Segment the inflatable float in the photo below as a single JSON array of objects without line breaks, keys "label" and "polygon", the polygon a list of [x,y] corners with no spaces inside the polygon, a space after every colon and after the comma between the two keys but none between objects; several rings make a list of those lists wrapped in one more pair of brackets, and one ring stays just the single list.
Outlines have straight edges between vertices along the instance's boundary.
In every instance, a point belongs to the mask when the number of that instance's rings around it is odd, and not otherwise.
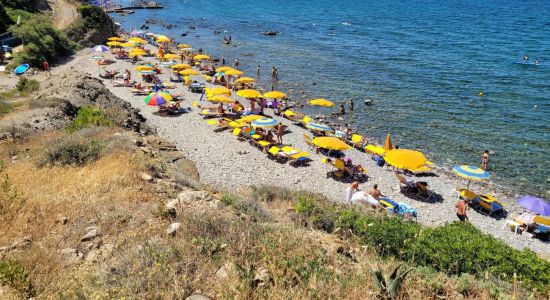
[{"label": "inflatable float", "polygon": [[23,64],[21,65],[16,68],[15,68],[14,72],[16,75],[20,75],[26,72],[30,67],[30,65],[28,64]]}]

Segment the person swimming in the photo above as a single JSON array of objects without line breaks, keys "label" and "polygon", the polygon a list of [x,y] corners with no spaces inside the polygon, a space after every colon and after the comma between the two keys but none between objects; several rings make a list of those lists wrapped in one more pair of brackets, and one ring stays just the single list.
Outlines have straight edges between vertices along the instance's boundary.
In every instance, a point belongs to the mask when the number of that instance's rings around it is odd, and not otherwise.
[{"label": "person swimming", "polygon": [[526,54],[523,58],[524,61],[528,61],[529,59],[529,58]]}]

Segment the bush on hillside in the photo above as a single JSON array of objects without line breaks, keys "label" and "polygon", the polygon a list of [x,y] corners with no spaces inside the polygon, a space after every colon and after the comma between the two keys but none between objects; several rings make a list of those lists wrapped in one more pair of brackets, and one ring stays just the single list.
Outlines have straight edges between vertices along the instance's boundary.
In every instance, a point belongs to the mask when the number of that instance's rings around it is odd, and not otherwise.
[{"label": "bush on hillside", "polygon": [[96,160],[101,156],[101,152],[103,148],[102,144],[96,141],[89,142],[76,142],[56,145],[46,153],[45,158],[41,165],[50,165],[73,166],[81,166]]},{"label": "bush on hillside", "polygon": [[102,109],[97,107],[88,106],[82,108],[78,111],[77,115],[74,121],[66,128],[68,132],[74,132],[85,128],[97,126],[111,126],[113,123],[109,118],[106,112]]},{"label": "bush on hillside", "polygon": [[2,0],[3,3],[6,8],[10,8],[24,10],[30,12],[36,12],[38,8],[39,4],[39,0]]},{"label": "bush on hillside", "polygon": [[[527,250],[520,251],[512,248],[494,237],[483,233],[471,224],[457,222],[434,228],[422,228],[419,224],[396,217],[390,217],[363,212],[358,208],[348,208],[332,203],[322,202],[302,195],[296,198],[295,210],[298,214],[308,220],[308,225],[331,232],[333,227],[337,226],[345,230],[351,230],[366,243],[374,247],[383,255],[390,255],[420,265],[430,266],[439,271],[453,275],[467,273],[483,276],[487,271],[506,280],[511,280],[514,274],[528,287],[536,288],[541,292],[550,285],[550,262],[537,257],[534,252]],[[318,226],[320,219],[325,226]]]},{"label": "bush on hillside", "polygon": [[25,93],[31,93],[31,92],[39,90],[40,84],[37,80],[33,79],[29,79],[25,77],[20,77],[19,81],[16,85],[16,89],[20,92]]},{"label": "bush on hillside", "polygon": [[63,57],[70,55],[74,52],[75,46],[63,33],[55,29],[48,18],[43,15],[37,14],[32,16],[29,20],[22,22],[21,26],[12,25],[9,30],[16,36],[20,38],[25,46],[24,51],[17,56],[18,63],[28,63],[34,66],[41,66],[42,60],[55,61]]}]

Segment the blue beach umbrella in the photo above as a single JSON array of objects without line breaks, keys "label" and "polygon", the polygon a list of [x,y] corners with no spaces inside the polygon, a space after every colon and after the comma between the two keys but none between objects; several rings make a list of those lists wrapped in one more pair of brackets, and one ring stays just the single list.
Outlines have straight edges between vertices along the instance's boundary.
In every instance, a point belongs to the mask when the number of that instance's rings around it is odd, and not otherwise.
[{"label": "blue beach umbrella", "polygon": [[306,125],[306,127],[309,129],[320,131],[332,131],[334,130],[330,127],[322,124],[316,123],[311,123],[311,122]]},{"label": "blue beach umbrella", "polygon": [[95,52],[108,52],[109,50],[110,49],[106,46],[102,45],[98,45],[94,47],[91,49]]},{"label": "blue beach umbrella", "polygon": [[463,178],[468,179],[468,187],[466,188],[469,188],[470,183],[472,180],[476,181],[480,181],[489,179],[492,176],[488,172],[480,168],[472,166],[466,165],[459,165],[461,166],[456,166],[453,168],[453,172],[459,176]]},{"label": "blue beach umbrella", "polygon": [[261,127],[259,128],[266,127],[272,127],[278,124],[279,123],[277,120],[270,118],[260,118],[262,119],[258,119],[251,122],[251,125],[254,127]]}]

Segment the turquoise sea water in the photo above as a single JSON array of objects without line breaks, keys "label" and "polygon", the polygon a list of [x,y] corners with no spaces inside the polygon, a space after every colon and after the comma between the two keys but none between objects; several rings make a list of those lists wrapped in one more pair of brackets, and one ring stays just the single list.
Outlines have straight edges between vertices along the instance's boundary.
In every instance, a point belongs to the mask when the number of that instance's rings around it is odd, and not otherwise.
[{"label": "turquoise sea water", "polygon": [[[170,30],[153,24],[147,31],[167,34],[215,56],[224,56],[229,63],[239,57],[243,71],[254,78],[258,63],[262,66],[261,81],[269,88],[271,65],[279,68],[280,80],[274,87],[304,103],[308,99],[323,97],[339,102],[355,99],[355,110],[347,122],[370,137],[380,141],[389,132],[400,147],[420,149],[440,165],[470,164],[478,165],[481,151],[488,148],[492,152],[490,169],[497,183],[511,185],[518,190],[543,195],[549,190],[550,130],[550,1],[453,1],[449,0],[437,1],[301,1],[281,0],[241,1],[163,0],[164,10],[136,10],[134,14],[122,17],[113,15],[127,29],[137,28],[148,18],[161,19],[178,26]],[[518,64],[524,55],[541,61],[539,66]],[[229,46],[220,43],[224,35],[231,35],[234,43]],[[329,113],[324,109],[303,107],[307,113]],[[267,30],[281,31],[279,36],[265,36],[260,33]],[[375,104],[371,106],[362,105],[364,99],[372,99]],[[190,32],[186,37],[179,37],[182,32]]]}]

